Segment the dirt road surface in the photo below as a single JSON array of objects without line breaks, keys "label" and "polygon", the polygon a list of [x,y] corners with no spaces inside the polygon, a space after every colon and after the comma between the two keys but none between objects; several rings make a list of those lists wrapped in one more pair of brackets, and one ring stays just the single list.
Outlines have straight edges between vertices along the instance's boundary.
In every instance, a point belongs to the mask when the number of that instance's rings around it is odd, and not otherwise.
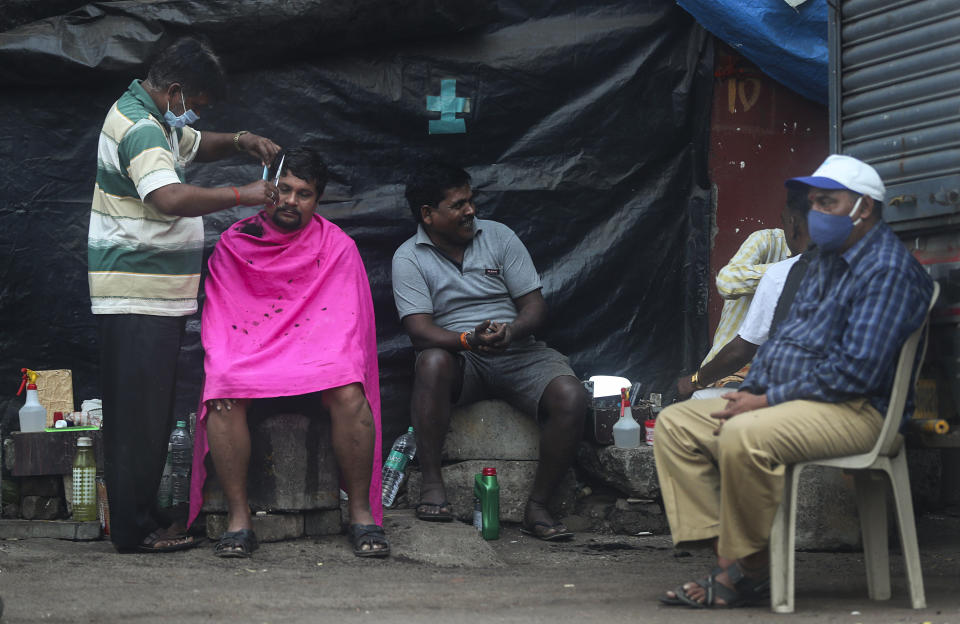
[{"label": "dirt road surface", "polygon": [[788,616],[772,614],[767,607],[721,611],[659,606],[656,596],[684,580],[700,578],[712,565],[707,552],[676,552],[666,536],[620,536],[583,533],[563,545],[540,542],[508,526],[498,541],[484,542],[471,527],[458,523],[439,525],[418,521],[407,511],[389,512],[385,522],[394,550],[389,560],[357,559],[342,536],[263,544],[251,560],[223,560],[212,556],[212,543],[182,553],[117,555],[108,541],[86,542],[34,539],[0,541],[0,595],[6,605],[1,624],[42,623],[188,623],[439,622],[446,624],[485,622],[530,623],[579,622],[697,622],[708,623],[759,622],[824,622],[850,624],[917,623],[960,623],[960,520],[945,516],[924,518],[920,525],[928,609],[910,610],[902,561],[896,548],[892,554],[893,598],[886,602],[868,600],[862,553],[797,553],[797,613]]}]

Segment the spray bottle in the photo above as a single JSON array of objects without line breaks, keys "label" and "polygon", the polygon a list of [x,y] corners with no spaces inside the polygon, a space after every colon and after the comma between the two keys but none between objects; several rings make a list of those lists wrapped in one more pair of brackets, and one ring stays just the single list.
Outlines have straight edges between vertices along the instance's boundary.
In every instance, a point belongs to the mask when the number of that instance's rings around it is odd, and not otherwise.
[{"label": "spray bottle", "polygon": [[20,396],[25,387],[27,392],[25,404],[19,411],[20,432],[37,432],[44,431],[46,424],[46,410],[39,402],[36,383],[37,373],[27,368],[21,368],[22,382],[16,396]]},{"label": "spray bottle", "polygon": [[619,420],[614,425],[612,430],[615,446],[621,448],[638,448],[641,444],[641,430],[640,426],[632,416],[632,410],[629,397],[629,388],[621,388],[621,412]]}]

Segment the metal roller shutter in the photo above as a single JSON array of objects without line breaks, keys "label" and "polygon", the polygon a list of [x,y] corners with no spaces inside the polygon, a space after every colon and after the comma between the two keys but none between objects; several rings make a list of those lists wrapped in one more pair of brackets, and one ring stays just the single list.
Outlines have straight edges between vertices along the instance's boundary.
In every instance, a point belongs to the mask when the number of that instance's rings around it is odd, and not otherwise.
[{"label": "metal roller shutter", "polygon": [[855,156],[875,166],[887,185],[887,207],[883,217],[899,229],[926,227],[960,211],[960,0],[839,0],[840,20],[834,8],[830,20],[830,50],[831,146],[833,151]]}]

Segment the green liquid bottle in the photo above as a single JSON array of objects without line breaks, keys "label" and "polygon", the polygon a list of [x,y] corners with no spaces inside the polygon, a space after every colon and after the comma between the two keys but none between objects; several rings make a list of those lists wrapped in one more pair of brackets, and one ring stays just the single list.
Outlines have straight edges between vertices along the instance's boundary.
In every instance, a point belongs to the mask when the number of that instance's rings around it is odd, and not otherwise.
[{"label": "green liquid bottle", "polygon": [[96,463],[92,450],[92,437],[79,437],[77,441],[77,453],[74,460],[72,473],[73,477],[73,498],[72,502],[73,514],[73,520],[77,522],[97,521],[96,480]]},{"label": "green liquid bottle", "polygon": [[475,475],[474,494],[475,499],[474,526],[478,529],[485,540],[495,540],[499,538],[500,531],[499,514],[499,487],[495,468],[489,467],[483,469],[481,474]]}]

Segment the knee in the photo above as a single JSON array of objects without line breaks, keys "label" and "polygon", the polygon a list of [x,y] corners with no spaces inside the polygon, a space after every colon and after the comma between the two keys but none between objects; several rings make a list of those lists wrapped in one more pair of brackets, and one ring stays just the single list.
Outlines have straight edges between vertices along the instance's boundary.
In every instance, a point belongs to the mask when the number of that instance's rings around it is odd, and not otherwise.
[{"label": "knee", "polygon": [[321,397],[322,402],[325,408],[330,412],[355,413],[363,411],[366,406],[366,399],[361,383],[353,383],[347,385],[329,389],[323,391]]},{"label": "knee", "polygon": [[720,430],[718,442],[718,449],[721,456],[729,458],[734,457],[744,457],[752,446],[750,431],[750,414],[741,414],[726,421]]},{"label": "knee", "polygon": [[453,382],[455,372],[459,369],[455,354],[443,349],[434,348],[425,350],[418,356],[415,368],[415,381],[432,384]]},{"label": "knee", "polygon": [[556,377],[548,386],[541,400],[541,406],[548,419],[559,422],[565,426],[576,427],[582,427],[587,411],[587,396],[582,384],[575,378],[568,376]]}]

